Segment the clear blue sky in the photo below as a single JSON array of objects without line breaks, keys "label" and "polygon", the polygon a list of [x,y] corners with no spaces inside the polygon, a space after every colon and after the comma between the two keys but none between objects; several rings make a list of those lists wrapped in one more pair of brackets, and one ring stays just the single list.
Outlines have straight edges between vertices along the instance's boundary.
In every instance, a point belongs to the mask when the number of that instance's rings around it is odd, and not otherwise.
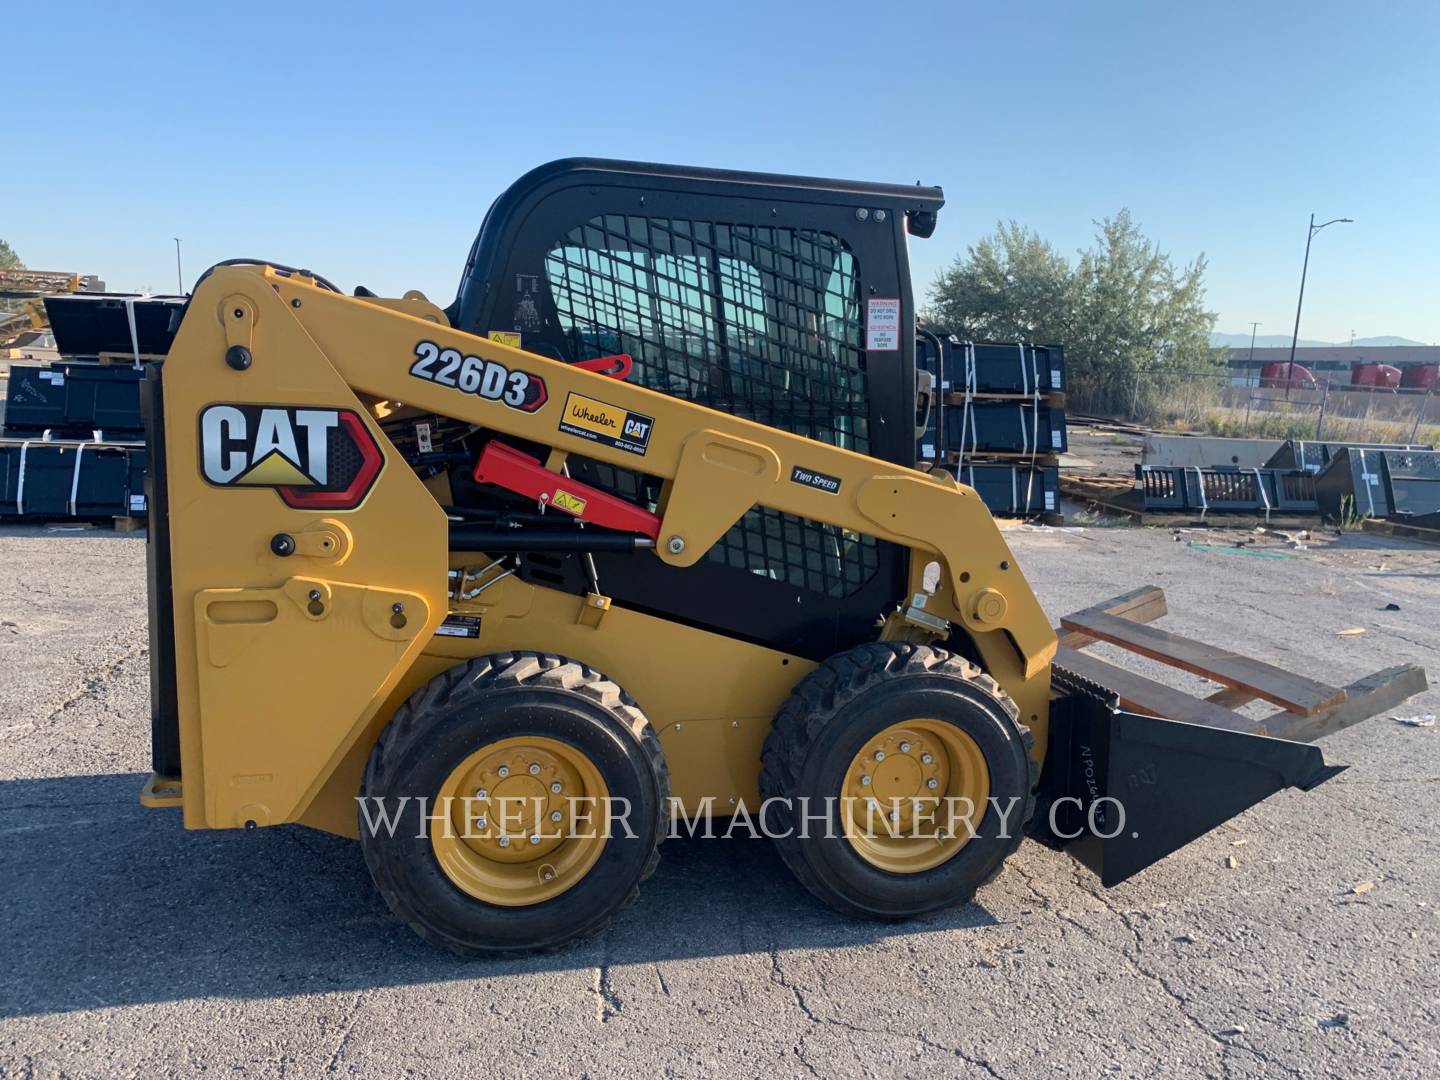
[{"label": "clear blue sky", "polygon": [[7,166],[0,172],[0,232],[32,267],[99,273],[113,288],[174,290],[173,235],[183,237],[187,287],[206,264],[242,254],[307,265],[338,281],[392,294],[417,286],[443,305],[453,297],[465,254],[490,200],[528,167],[559,156],[590,155],[942,185],[949,200],[934,238],[911,244],[917,287],[1003,217],[1030,225],[1068,254],[1089,240],[1093,220],[1128,206],[1147,233],[1182,262],[1202,251],[1209,257],[1209,297],[1221,330],[1289,333],[1308,213],[1356,218],[1317,237],[1301,336],[1334,340],[1389,333],[1440,343],[1440,5],[1431,0],[1396,2],[1058,2],[753,4],[544,2],[504,6],[292,3],[75,5],[4,23]]}]

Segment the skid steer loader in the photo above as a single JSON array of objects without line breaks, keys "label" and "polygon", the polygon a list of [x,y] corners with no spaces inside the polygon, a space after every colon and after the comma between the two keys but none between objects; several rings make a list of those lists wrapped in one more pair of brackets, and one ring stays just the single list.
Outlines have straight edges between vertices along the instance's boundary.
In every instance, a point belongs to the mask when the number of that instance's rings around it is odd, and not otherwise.
[{"label": "skid steer loader", "polygon": [[[209,269],[183,308],[171,348],[146,379],[153,772],[140,797],[148,807],[182,806],[186,828],[251,828],[296,823],[358,839],[376,885],[393,911],[429,941],[471,956],[550,948],[595,930],[637,894],[673,824],[744,815],[758,822],[807,890],[844,913],[895,919],[967,901],[1027,834],[1069,849],[1112,885],[1284,786],[1311,787],[1334,773],[1307,739],[1391,706],[1425,686],[1418,668],[1391,669],[1342,690],[1153,628],[1164,594],[1144,588],[1051,625],[981,499],[949,474],[913,468],[925,404],[917,388],[908,238],[929,236],[944,199],[940,189],[576,159],[537,168],[504,193],[487,214],[452,305],[339,291],[317,273],[242,259]],[[1222,686],[1208,701],[1185,696],[1083,652],[1102,639],[1208,676]],[[1232,707],[1259,698],[1281,706],[1270,720],[1248,720]]]}]

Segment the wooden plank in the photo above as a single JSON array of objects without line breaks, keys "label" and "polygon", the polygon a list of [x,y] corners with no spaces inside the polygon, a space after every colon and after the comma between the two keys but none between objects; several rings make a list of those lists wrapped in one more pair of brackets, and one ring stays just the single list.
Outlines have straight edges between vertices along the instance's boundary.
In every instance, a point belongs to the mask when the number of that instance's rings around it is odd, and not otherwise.
[{"label": "wooden plank", "polygon": [[1080,632],[1230,687],[1239,688],[1301,716],[1311,716],[1345,702],[1346,691],[1233,652],[1105,613],[1080,613],[1062,619],[1062,628]]},{"label": "wooden plank", "polygon": [[[1076,613],[1073,617],[1099,613],[1120,617],[1136,622],[1151,622],[1166,615],[1168,610],[1162,588],[1150,584]],[[1056,631],[1060,644],[1075,649],[1082,648],[1100,639],[1082,633],[1061,628]]]},{"label": "wooden plank", "polygon": [[1245,689],[1233,687],[1225,687],[1220,690],[1209,695],[1205,700],[1229,709],[1233,709],[1250,702],[1256,699],[1256,695]]},{"label": "wooden plank", "polygon": [[1266,733],[1276,737],[1308,742],[1343,729],[1398,706],[1411,697],[1425,691],[1428,685],[1424,670],[1417,665],[1399,665],[1372,674],[1346,687],[1348,699],[1340,705],[1311,717],[1299,717],[1287,712],[1277,713],[1262,720]]},{"label": "wooden plank", "polygon": [[1062,647],[1056,652],[1055,664],[1084,678],[1105,687],[1117,695],[1122,706],[1129,710],[1173,720],[1227,730],[1256,734],[1260,724],[1221,707],[1109,663],[1079,650]]},{"label": "wooden plank", "polygon": [[1440,529],[1436,529],[1418,526],[1399,521],[1384,519],[1366,518],[1361,522],[1364,531],[1425,543],[1440,544]]}]

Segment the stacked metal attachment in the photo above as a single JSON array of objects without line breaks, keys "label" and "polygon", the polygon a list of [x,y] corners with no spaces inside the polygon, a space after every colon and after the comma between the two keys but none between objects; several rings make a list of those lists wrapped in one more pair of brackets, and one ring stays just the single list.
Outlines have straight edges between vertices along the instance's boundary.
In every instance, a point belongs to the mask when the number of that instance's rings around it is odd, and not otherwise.
[{"label": "stacked metal attachment", "polygon": [[917,368],[932,375],[936,384],[928,421],[916,451],[921,468],[941,466],[978,491],[993,513],[1004,516],[1033,517],[1059,514],[1058,456],[1068,448],[1064,410],[1065,373],[1063,347],[1019,342],[972,342],[923,332],[917,345]]},{"label": "stacked metal attachment", "polygon": [[1296,440],[1285,443],[1263,467],[1152,465],[1136,465],[1136,485],[1143,495],[1145,510],[1209,513],[1218,512],[1313,514],[1335,521],[1369,518],[1397,520],[1417,519],[1440,513],[1440,454],[1429,447],[1363,444],[1323,443]]},{"label": "stacked metal attachment", "polygon": [[44,298],[46,311],[62,361],[46,364],[14,364],[9,369],[0,439],[0,517],[15,515],[28,519],[116,519],[117,523],[134,524],[146,510],[146,442],[139,394],[147,363],[162,359],[170,347],[186,302],[183,297],[77,293]]}]

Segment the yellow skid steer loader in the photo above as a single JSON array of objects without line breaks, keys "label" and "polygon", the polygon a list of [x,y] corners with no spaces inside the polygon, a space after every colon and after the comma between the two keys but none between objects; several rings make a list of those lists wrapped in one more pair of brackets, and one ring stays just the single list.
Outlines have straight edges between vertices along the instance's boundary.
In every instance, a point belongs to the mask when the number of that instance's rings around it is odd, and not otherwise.
[{"label": "yellow skid steer loader", "polygon": [[[168,355],[147,372],[149,562],[154,772],[140,797],[147,806],[182,806],[186,828],[252,828],[297,823],[357,839],[386,903],[429,941],[467,955],[552,948],[604,925],[657,866],[659,841],[678,826],[742,814],[755,820],[809,891],[842,912],[894,919],[967,901],[1027,834],[1070,849],[1111,885],[1284,786],[1312,787],[1334,773],[1307,739],[1385,709],[1425,686],[1418,668],[1391,669],[1342,690],[1155,629],[1164,595],[1146,588],[1051,625],[980,497],[946,472],[915,469],[918,390],[907,238],[929,236],[944,196],[936,189],[590,160],[566,160],[526,174],[488,212],[452,306],[339,291],[315,272],[241,259],[208,270],[183,308]],[[1224,698],[1190,699],[1082,652],[1103,639],[1214,678]],[[1227,706],[1258,698],[1281,706],[1271,720],[1249,721]]]}]

